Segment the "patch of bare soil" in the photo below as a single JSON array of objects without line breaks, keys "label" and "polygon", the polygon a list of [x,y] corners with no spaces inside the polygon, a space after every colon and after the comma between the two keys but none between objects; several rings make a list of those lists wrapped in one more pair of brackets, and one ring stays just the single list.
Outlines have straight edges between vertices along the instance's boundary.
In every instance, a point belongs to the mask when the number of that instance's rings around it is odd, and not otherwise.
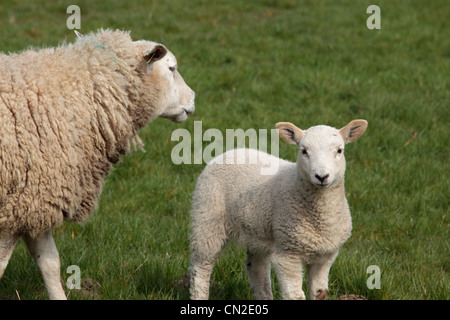
[{"label": "patch of bare soil", "polygon": [[95,299],[99,297],[99,291],[101,287],[101,284],[91,278],[83,278],[81,282],[81,287],[79,291],[80,295],[81,295],[86,298],[88,298]]},{"label": "patch of bare soil", "polygon": [[177,286],[183,288],[189,288],[190,284],[190,274],[188,271],[183,277],[179,279],[174,281],[173,284],[175,286]]},{"label": "patch of bare soil", "polygon": [[361,295],[350,294],[346,295],[344,294],[339,294],[338,299],[339,300],[367,300],[367,298]]}]

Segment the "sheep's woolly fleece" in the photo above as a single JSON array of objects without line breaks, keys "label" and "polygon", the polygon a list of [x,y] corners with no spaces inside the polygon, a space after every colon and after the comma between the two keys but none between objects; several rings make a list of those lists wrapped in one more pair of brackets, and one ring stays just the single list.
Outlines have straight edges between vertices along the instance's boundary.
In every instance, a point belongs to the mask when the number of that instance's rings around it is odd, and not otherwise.
[{"label": "sheep's woolly fleece", "polygon": [[77,40],[74,44],[65,44],[58,47],[7,55],[0,53],[0,233],[30,233],[33,237],[62,223],[64,219],[78,222],[82,221],[94,210],[104,182],[104,177],[121,155],[129,151],[129,140],[135,136],[142,123],[146,123],[154,117],[148,107],[144,114],[137,115],[134,105],[138,105],[141,81],[138,75],[138,61],[133,50],[132,41],[128,32],[102,30]]}]

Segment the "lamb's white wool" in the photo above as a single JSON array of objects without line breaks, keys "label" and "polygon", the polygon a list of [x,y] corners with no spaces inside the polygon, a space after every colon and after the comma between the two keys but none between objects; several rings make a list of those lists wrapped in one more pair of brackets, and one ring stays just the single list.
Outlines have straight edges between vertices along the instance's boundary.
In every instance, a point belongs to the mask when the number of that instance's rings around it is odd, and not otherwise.
[{"label": "lamb's white wool", "polygon": [[61,299],[66,297],[60,280],[59,256],[50,231],[65,220],[78,222],[83,221],[95,210],[106,176],[113,166],[130,148],[130,141],[142,147],[137,132],[149,122],[158,117],[164,117],[179,123],[186,120],[188,114],[194,112],[194,92],[188,87],[179,73],[175,56],[162,45],[151,41],[132,41],[129,33],[121,31],[101,30],[78,38],[75,43],[37,51],[27,50],[21,53],[8,55],[0,54],[0,279],[3,274],[18,238],[23,237],[43,276],[50,298]]},{"label": "lamb's white wool", "polygon": [[[231,239],[236,239],[247,247],[247,268],[249,280],[256,299],[272,299],[270,276],[270,262],[276,271],[283,299],[306,299],[302,287],[302,268],[307,267],[310,299],[325,299],[328,288],[328,274],[340,248],[351,234],[351,217],[344,190],[345,159],[343,152],[345,144],[354,141],[363,134],[367,126],[366,120],[354,120],[340,130],[326,126],[316,126],[304,131],[289,123],[278,123],[276,127],[282,139],[299,147],[297,163],[292,163],[256,150],[246,149],[231,150],[211,161],[205,168],[197,182],[193,197],[191,248],[191,286],[190,291],[192,299],[207,299],[209,295],[210,276],[215,262],[226,243]],[[276,162],[279,166],[278,172],[272,176],[261,175],[260,166]],[[248,164],[236,164],[244,156]],[[259,159],[258,164],[247,160],[253,157]]]}]

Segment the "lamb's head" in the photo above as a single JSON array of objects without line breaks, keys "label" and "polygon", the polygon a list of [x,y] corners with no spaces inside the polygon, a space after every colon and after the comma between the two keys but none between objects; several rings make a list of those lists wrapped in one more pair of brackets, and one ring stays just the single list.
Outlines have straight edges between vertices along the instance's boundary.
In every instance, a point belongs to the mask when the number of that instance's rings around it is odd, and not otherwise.
[{"label": "lamb's head", "polygon": [[155,42],[145,41],[133,41],[135,55],[138,59],[139,63],[137,67],[142,78],[144,92],[140,92],[140,99],[141,103],[151,105],[155,114],[160,117],[167,118],[175,122],[182,122],[186,120],[189,114],[193,114],[195,107],[195,93],[186,83],[178,71],[177,58],[164,46]]},{"label": "lamb's head", "polygon": [[300,176],[318,188],[325,188],[338,185],[344,178],[345,170],[345,165],[344,148],[345,144],[352,142],[359,138],[365,131],[367,127],[367,120],[353,120],[340,130],[327,126],[321,125],[312,127],[306,130],[302,130],[291,123],[285,122],[277,123],[276,127],[281,138],[288,143],[297,145],[299,149],[297,161],[298,172]]}]

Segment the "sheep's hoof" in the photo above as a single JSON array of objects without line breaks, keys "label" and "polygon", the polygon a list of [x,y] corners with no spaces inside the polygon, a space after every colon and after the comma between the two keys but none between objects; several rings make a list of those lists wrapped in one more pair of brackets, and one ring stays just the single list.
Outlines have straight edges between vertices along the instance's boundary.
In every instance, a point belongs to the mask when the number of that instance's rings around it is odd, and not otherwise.
[{"label": "sheep's hoof", "polygon": [[318,294],[316,296],[316,300],[324,300],[326,299],[327,291],[328,290],[318,290]]}]

